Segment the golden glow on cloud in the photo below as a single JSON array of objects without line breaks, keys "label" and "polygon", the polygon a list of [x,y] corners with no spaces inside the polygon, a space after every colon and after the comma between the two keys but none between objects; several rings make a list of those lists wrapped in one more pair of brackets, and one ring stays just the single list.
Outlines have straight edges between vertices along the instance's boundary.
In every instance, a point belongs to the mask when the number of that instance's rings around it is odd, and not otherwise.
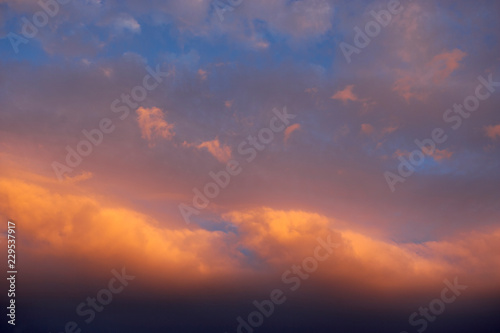
[{"label": "golden glow on cloud", "polygon": [[222,144],[222,146],[220,142],[217,137],[214,140],[210,141],[203,142],[200,144],[196,146],[196,148],[201,149],[205,148],[209,152],[219,161],[223,163],[227,162],[231,157],[231,149],[229,146]]},{"label": "golden glow on cloud", "polygon": [[[349,228],[349,224],[315,213],[300,211],[288,211],[260,208],[229,212],[220,217],[237,226],[237,233],[178,227],[172,222],[181,217],[172,215],[172,221],[158,221],[143,213],[119,206],[97,195],[79,190],[76,182],[56,183],[32,176],[29,181],[17,177],[0,178],[0,210],[22,224],[24,241],[30,244],[29,253],[34,258],[65,257],[75,261],[93,263],[97,266],[118,261],[142,272],[142,279],[156,281],[159,288],[172,288],[160,282],[167,280],[186,286],[196,281],[214,278],[244,280],[251,274],[259,271],[240,250],[245,249],[276,270],[298,262],[311,254],[317,243],[317,238],[331,237],[333,242],[340,244],[318,274],[324,284],[340,279],[349,285],[360,283],[373,290],[411,290],[438,282],[445,278],[459,274],[479,283],[485,289],[497,288],[500,277],[500,230],[496,229],[489,233],[474,233],[421,244],[399,244],[374,237]],[[174,275],[170,272],[182,272],[182,276]]]}]

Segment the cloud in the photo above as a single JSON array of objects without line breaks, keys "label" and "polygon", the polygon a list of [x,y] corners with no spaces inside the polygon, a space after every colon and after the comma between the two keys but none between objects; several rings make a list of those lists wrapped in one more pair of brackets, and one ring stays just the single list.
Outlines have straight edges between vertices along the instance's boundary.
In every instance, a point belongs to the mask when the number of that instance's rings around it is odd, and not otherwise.
[{"label": "cloud", "polygon": [[290,137],[292,133],[301,128],[301,125],[299,124],[294,124],[289,126],[285,129],[284,136],[284,142],[286,143]]},{"label": "cloud", "polygon": [[446,51],[434,56],[432,59],[422,66],[416,65],[414,69],[406,70],[396,69],[397,79],[393,86],[393,90],[395,91],[408,101],[413,98],[422,101],[426,100],[432,91],[432,85],[438,85],[443,83],[455,71],[461,66],[460,62],[467,54],[459,49],[455,49],[451,51]]},{"label": "cloud", "polygon": [[361,127],[361,132],[367,135],[372,134],[374,131],[374,127],[370,124],[362,124]]},{"label": "cloud", "polygon": [[331,99],[340,100],[345,103],[348,101],[358,101],[358,97],[352,92],[354,85],[349,85],[341,91],[337,91],[331,98]]},{"label": "cloud", "polygon": [[435,84],[440,84],[445,80],[456,70],[461,66],[460,62],[467,54],[459,49],[455,49],[451,51],[446,51],[433,57],[433,59],[427,64],[428,70],[428,74],[432,79]]},{"label": "cloud", "polygon": [[383,128],[381,132],[382,134],[383,135],[390,134],[396,131],[399,127],[397,126],[389,126],[384,128]]},{"label": "cloud", "polygon": [[[450,159],[452,157],[453,153],[453,152],[447,149],[439,150],[441,149],[435,149],[435,150],[431,156],[436,162],[440,162],[446,159]],[[402,156],[405,157],[409,157],[411,154],[411,152],[404,150],[398,149],[393,153],[392,157],[398,157]],[[425,155],[426,152],[423,148],[422,151]]]},{"label": "cloud", "polygon": [[143,138],[149,141],[149,146],[152,147],[155,145],[156,138],[163,138],[167,140],[171,140],[174,135],[173,128],[174,128],[173,124],[169,124],[164,118],[164,114],[160,109],[156,107],[148,108],[141,107],[136,110],[136,112],[138,115],[137,119]]},{"label": "cloud", "polygon": [[493,140],[497,139],[497,137],[500,137],[500,124],[493,126],[488,126],[484,127],[485,132],[487,137],[488,137]]},{"label": "cloud", "polygon": [[225,145],[221,145],[220,141],[216,137],[214,140],[210,141],[203,142],[200,144],[196,145],[196,148],[201,149],[206,149],[211,154],[219,161],[223,163],[227,162],[231,157],[231,149],[229,146]]},{"label": "cloud", "polygon": [[[401,290],[414,291],[416,287],[436,282],[440,284],[443,278],[460,274],[486,289],[497,288],[500,275],[500,230],[493,228],[490,232],[449,235],[446,239],[420,243],[395,243],[353,228],[350,223],[318,213],[299,210],[282,210],[265,207],[231,211],[219,217],[237,228],[237,233],[188,228],[182,224],[180,216],[167,216],[161,221],[88,190],[82,191],[73,183],[59,183],[32,176],[30,182],[17,177],[0,177],[0,212],[21,223],[23,227],[23,242],[30,245],[23,248],[25,260],[48,260],[55,263],[54,258],[67,258],[82,265],[86,264],[95,268],[119,262],[134,270],[141,270],[141,281],[153,281],[164,290],[171,290],[177,285],[195,286],[204,280],[217,277],[241,281],[246,273],[264,272],[273,274],[282,272],[283,267],[295,264],[312,255],[318,243],[317,239],[330,237],[332,242],[340,245],[318,273],[318,279],[326,288],[341,278],[347,287],[361,284],[371,290]],[[56,267],[54,263],[49,273],[51,279],[58,270],[68,270],[67,266]]]},{"label": "cloud", "polygon": [[[178,284],[193,278],[198,279],[223,272],[228,273],[238,269],[238,264],[225,247],[223,239],[228,236],[219,231],[193,230],[185,228],[174,227],[172,221],[164,221],[161,225],[151,217],[115,203],[111,204],[104,198],[96,194],[83,194],[70,184],[57,185],[52,190],[49,183],[41,183],[37,184],[19,179],[0,178],[0,195],[3,199],[0,205],[0,211],[16,221],[23,222],[23,238],[30,258],[53,258],[48,262],[55,262],[54,258],[68,258],[83,265],[80,261],[91,262],[91,266],[99,266],[106,261],[126,262],[128,267],[145,271],[158,271],[162,279],[176,280]],[[156,274],[146,274],[145,279],[154,279]],[[173,271],[184,272],[173,277],[169,272]],[[51,268],[50,275],[54,274]]]},{"label": "cloud", "polygon": [[439,162],[445,159],[450,159],[452,156],[453,154],[454,153],[446,149],[441,150],[437,149],[436,149],[432,156],[434,159],[434,160]]},{"label": "cloud", "polygon": [[87,180],[91,179],[93,177],[93,173],[92,172],[84,171],[80,173],[80,174],[73,177],[66,175],[64,181],[68,183],[78,183]]},{"label": "cloud", "polygon": [[139,34],[141,31],[141,27],[139,23],[131,16],[128,14],[122,13],[112,21],[113,26],[116,32],[123,33],[129,32],[135,34]]},{"label": "cloud", "polygon": [[[223,216],[237,225],[241,237],[240,244],[254,253],[262,260],[271,265],[285,265],[310,254],[318,237],[324,238],[330,234],[332,242],[341,245],[334,250],[333,258],[323,273],[327,279],[344,278],[349,286],[355,281],[374,289],[396,290],[400,288],[410,290],[416,286],[435,281],[442,281],[442,278],[459,273],[463,276],[470,273],[469,279],[482,280],[490,288],[496,288],[496,280],[500,275],[499,263],[500,251],[491,251],[490,247],[499,248],[500,230],[497,229],[491,233],[475,233],[467,235],[457,235],[441,241],[433,241],[420,244],[411,243],[399,244],[372,237],[368,234],[346,228],[339,228],[341,221],[317,214],[301,211],[284,211],[267,208],[260,208],[244,211],[234,211]],[[483,254],[488,263],[482,262]]]},{"label": "cloud", "polygon": [[204,81],[206,80],[208,75],[206,74],[208,74],[207,71],[203,70],[204,69],[199,69],[198,72],[199,75],[201,80]]}]

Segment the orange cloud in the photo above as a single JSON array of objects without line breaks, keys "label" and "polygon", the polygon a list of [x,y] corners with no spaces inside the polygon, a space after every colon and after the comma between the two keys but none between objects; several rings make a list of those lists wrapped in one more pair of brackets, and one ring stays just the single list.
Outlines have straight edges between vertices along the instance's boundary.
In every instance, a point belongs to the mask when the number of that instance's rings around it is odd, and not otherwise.
[{"label": "orange cloud", "polygon": [[[98,194],[78,191],[75,184],[0,177],[0,212],[15,220],[22,227],[23,243],[30,245],[22,247],[24,261],[56,262],[54,258],[70,259],[80,265],[89,265],[90,274],[110,265],[124,264],[130,272],[141,271],[141,281],[152,281],[161,290],[173,290],[177,285],[193,287],[211,279],[245,279],[244,275],[255,273],[261,268],[252,266],[240,249],[247,249],[261,261],[269,265],[272,275],[280,273],[284,267],[301,262],[306,257],[311,256],[318,243],[318,237],[325,240],[330,237],[332,243],[339,244],[321,270],[316,273],[327,289],[340,279],[348,286],[362,285],[371,290],[395,291],[400,290],[415,291],[418,286],[427,285],[460,274],[486,289],[498,288],[500,273],[500,229],[489,232],[458,235],[445,240],[416,244],[400,244],[373,237],[358,230],[348,229],[349,224],[313,212],[276,210],[269,208],[259,208],[242,211],[232,211],[221,217],[238,228],[238,234],[189,228],[175,222],[181,216],[174,216],[160,222],[147,215],[109,202]],[[45,273],[52,278],[57,269],[68,270],[67,266],[57,268],[53,265]],[[36,265],[27,265],[27,270],[40,268]],[[0,244],[5,245],[3,237]]]},{"label": "orange cloud", "polygon": [[227,162],[231,157],[231,149],[229,146],[225,145],[221,145],[220,141],[216,137],[214,140],[210,141],[203,142],[195,147],[199,149],[206,148],[217,160],[223,163]]},{"label": "orange cloud", "polygon": [[301,125],[299,124],[294,124],[287,127],[284,132],[284,142],[286,143],[290,137],[293,132],[300,129],[301,127]]},{"label": "orange cloud", "polygon": [[332,99],[340,100],[345,103],[348,101],[356,101],[359,99],[358,98],[352,91],[354,87],[354,85],[347,85],[345,89],[336,92],[331,98]]},{"label": "orange cloud", "polygon": [[174,134],[173,129],[173,124],[169,124],[164,118],[164,114],[161,109],[155,107],[149,108],[140,107],[136,111],[138,115],[137,119],[143,138],[149,141],[149,146],[152,147],[155,145],[155,139],[159,137],[169,140],[173,138]]},{"label": "orange cloud", "polygon": [[500,124],[493,126],[488,126],[484,127],[485,133],[486,131],[486,136],[494,140],[498,137],[500,137]]},{"label": "orange cloud", "polygon": [[[227,274],[238,268],[237,257],[226,255],[229,251],[225,246],[222,238],[226,237],[223,232],[213,232],[200,229],[194,230],[169,226],[172,221],[164,221],[161,225],[149,216],[117,205],[107,203],[105,199],[98,196],[81,194],[70,184],[56,185],[58,190],[50,190],[48,184],[43,185],[16,179],[0,178],[0,197],[4,198],[0,204],[0,211],[23,226],[23,243],[31,245],[21,247],[36,259],[52,257],[70,258],[76,262],[90,262],[93,267],[112,262],[124,262],[129,268],[146,272],[158,272],[162,279],[174,280],[180,283],[184,280],[195,278],[202,278],[223,272]],[[144,279],[154,279],[155,274],[145,273]],[[183,273],[177,276],[168,273],[176,270]]]},{"label": "orange cloud", "polygon": [[445,159],[450,159],[453,154],[454,153],[446,149],[442,150],[436,149],[432,156],[434,159],[435,160],[439,162]]},{"label": "orange cloud", "polygon": [[[447,240],[430,242],[419,244],[400,244],[371,237],[358,231],[335,227],[344,224],[339,221],[318,214],[299,211],[279,211],[268,208],[262,208],[245,211],[237,211],[226,214],[224,218],[236,224],[241,236],[240,243],[271,265],[286,265],[311,254],[318,236],[324,238],[329,234],[333,243],[341,244],[334,251],[332,260],[322,273],[328,282],[341,278],[350,286],[355,281],[374,290],[396,290],[400,289],[413,290],[417,286],[433,283],[441,283],[443,278],[458,274],[464,276],[470,273],[468,279],[480,281],[487,288],[498,288],[497,281],[500,276],[500,228],[491,233],[475,233],[467,235],[458,235]],[[479,260],[484,254],[486,262]]]}]

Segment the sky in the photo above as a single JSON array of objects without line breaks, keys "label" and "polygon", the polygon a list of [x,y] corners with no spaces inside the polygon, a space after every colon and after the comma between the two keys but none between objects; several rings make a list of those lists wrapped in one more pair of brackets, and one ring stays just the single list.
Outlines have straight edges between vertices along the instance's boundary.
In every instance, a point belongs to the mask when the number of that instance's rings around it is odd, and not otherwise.
[{"label": "sky", "polygon": [[[500,112],[500,3],[493,0],[350,0],[58,0],[0,0],[0,204],[2,267],[7,272],[8,220],[16,223],[16,318],[14,326],[3,313],[2,332],[228,332],[336,332],[353,333],[376,332],[500,332]],[[7,280],[2,281],[2,306],[9,306]]]}]

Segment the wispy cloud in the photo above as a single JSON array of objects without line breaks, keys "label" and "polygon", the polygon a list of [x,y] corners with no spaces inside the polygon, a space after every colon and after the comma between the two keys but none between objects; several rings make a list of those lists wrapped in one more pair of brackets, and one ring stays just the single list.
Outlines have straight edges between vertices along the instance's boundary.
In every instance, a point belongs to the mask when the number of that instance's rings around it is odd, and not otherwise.
[{"label": "wispy cloud", "polygon": [[339,100],[345,103],[349,101],[358,101],[358,98],[353,92],[354,85],[348,85],[342,90],[336,92],[331,98],[335,100]]}]

